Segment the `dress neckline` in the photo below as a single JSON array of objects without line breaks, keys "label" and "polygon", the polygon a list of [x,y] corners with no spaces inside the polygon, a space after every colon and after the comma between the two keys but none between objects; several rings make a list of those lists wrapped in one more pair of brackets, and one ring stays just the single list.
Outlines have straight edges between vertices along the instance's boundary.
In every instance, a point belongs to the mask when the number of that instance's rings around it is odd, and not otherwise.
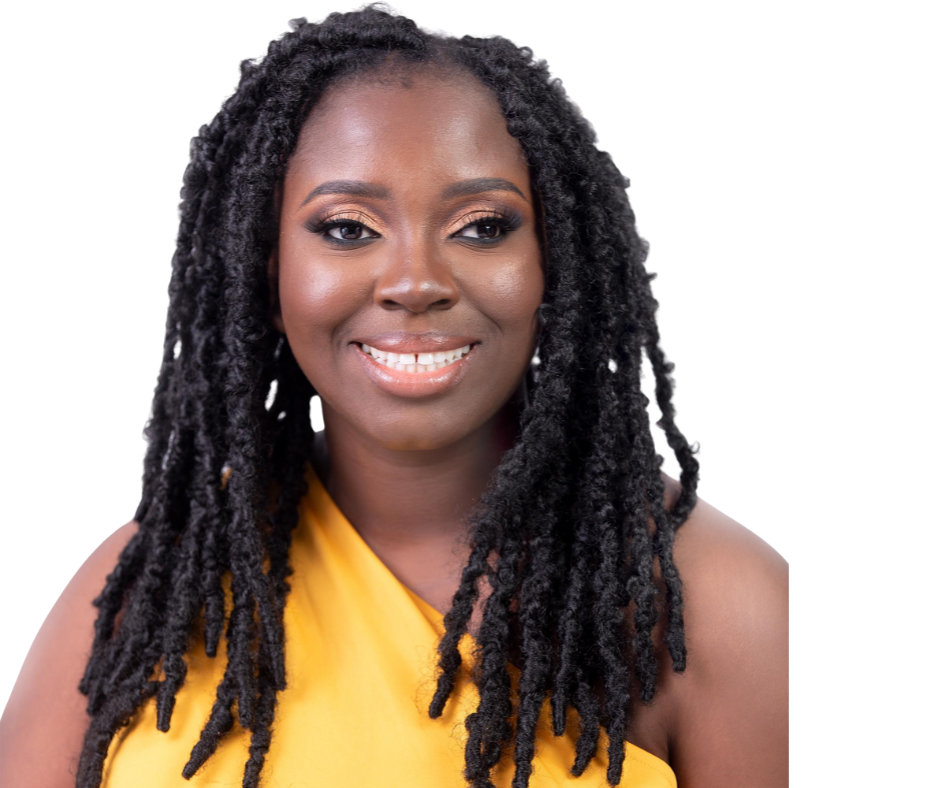
[{"label": "dress neckline", "polygon": [[314,492],[314,510],[330,521],[337,523],[358,546],[373,559],[375,564],[391,577],[404,590],[430,622],[435,623],[440,622],[442,634],[444,615],[404,583],[375,552],[344,514],[327,489],[312,463],[307,462],[308,499]]},{"label": "dress neckline", "polygon": [[[439,637],[446,631],[443,622],[444,615],[402,582],[370,547],[341,510],[317,474],[311,462],[306,467],[308,490],[306,497],[320,526],[332,527],[341,533],[372,566],[410,599],[415,609]],[[677,779],[671,766],[663,759],[628,741],[627,746],[627,757],[640,762],[660,773],[676,788]],[[465,633],[459,648],[468,665],[472,660],[471,655],[475,641],[471,633]]]}]

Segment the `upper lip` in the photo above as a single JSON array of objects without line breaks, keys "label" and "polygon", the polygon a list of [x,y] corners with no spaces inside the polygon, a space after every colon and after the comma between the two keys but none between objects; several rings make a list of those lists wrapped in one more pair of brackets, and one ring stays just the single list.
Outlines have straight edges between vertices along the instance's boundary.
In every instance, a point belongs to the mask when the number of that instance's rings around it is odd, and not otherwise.
[{"label": "upper lip", "polygon": [[352,341],[373,347],[383,351],[396,353],[443,352],[456,349],[473,344],[478,344],[479,340],[473,337],[456,335],[437,331],[415,332],[394,331],[381,333],[357,338]]}]

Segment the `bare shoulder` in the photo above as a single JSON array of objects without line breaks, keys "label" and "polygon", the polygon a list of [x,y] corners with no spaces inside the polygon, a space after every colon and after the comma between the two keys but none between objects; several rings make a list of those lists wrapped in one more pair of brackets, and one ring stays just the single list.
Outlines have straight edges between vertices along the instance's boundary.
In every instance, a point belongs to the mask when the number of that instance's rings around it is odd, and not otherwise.
[{"label": "bare shoulder", "polygon": [[[759,608],[769,614],[768,605],[779,613],[775,606],[787,601],[788,579],[788,564],[776,550],[747,528],[700,498],[689,517],[677,533],[674,549],[674,556],[688,593],[693,594],[701,604],[710,606],[700,611],[715,614],[741,613],[743,608]],[[688,613],[700,612],[694,606]]]},{"label": "bare shoulder", "polygon": [[673,556],[682,580],[688,657],[685,674],[667,676],[664,689],[669,699],[673,765],[681,785],[693,788],[744,786],[783,786],[787,784],[788,734],[788,564],[770,545],[739,523],[700,499],[685,524],[677,532]]},{"label": "bare shoulder", "polygon": [[85,710],[86,698],[77,690],[91,649],[97,610],[92,603],[102,589],[122,550],[137,530],[137,522],[131,521],[115,531],[88,557],[69,582],[43,623],[27,655],[0,721],[0,748],[5,753],[0,762],[0,785],[35,786],[73,788],[78,757],[88,720]]}]

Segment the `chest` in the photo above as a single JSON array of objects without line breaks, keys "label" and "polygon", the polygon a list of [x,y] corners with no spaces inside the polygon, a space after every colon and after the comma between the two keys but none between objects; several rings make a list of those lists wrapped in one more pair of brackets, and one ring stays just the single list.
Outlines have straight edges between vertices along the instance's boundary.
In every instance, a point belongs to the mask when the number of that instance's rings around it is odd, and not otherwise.
[{"label": "chest", "polygon": [[[391,630],[361,614],[351,621],[342,600],[333,608],[310,607],[302,587],[285,613],[288,686],[279,696],[261,785],[325,785],[340,788],[374,784],[394,788],[463,788],[466,739],[465,720],[479,702],[473,686],[462,677],[442,717],[432,721],[426,712],[436,685],[434,668],[436,635],[419,627],[393,627],[397,634],[393,643],[381,642]],[[147,703],[128,727],[114,740],[105,772],[105,788],[129,785],[158,788],[180,785],[180,772],[201,732],[224,671],[224,658],[209,659],[197,649],[191,656],[189,676],[179,695],[169,733],[157,731],[153,702]],[[575,756],[573,736],[554,737],[549,729],[547,703],[538,730],[530,788],[601,785],[606,767],[605,740],[601,741],[601,755],[577,779],[568,772]],[[188,783],[193,786],[240,786],[252,735],[236,725],[223,737],[215,754]],[[666,771],[648,754],[628,745],[627,767],[621,788],[673,788]],[[510,788],[514,771],[511,754],[506,754],[492,776],[496,788]]]}]

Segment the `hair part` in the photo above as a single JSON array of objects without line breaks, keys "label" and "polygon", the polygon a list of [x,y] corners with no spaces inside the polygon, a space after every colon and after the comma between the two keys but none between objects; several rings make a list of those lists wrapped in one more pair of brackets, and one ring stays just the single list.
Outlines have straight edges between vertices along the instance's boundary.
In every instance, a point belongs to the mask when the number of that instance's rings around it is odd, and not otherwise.
[{"label": "hair part", "polygon": [[[184,180],[162,361],[148,426],[138,528],[94,603],[99,609],[92,652],[79,688],[88,698],[89,720],[76,785],[98,788],[111,740],[149,698],[155,698],[158,729],[168,731],[191,637],[200,634],[207,654],[216,658],[225,632],[225,668],[208,721],[181,772],[188,779],[209,759],[234,722],[252,733],[243,785],[256,787],[271,740],[277,693],[286,687],[283,616],[291,571],[289,555],[313,439],[308,407],[315,391],[298,366],[286,339],[270,325],[267,259],[277,238],[274,196],[308,113],[338,80],[365,78],[397,83],[431,63],[470,75],[493,93],[531,168],[532,184],[544,209],[546,281],[538,365],[526,372],[529,396],[518,441],[503,457],[469,522],[471,551],[438,645],[438,687],[427,712],[437,719],[452,695],[462,661],[458,648],[484,581],[491,587],[478,633],[472,677],[479,691],[480,705],[467,717],[466,778],[474,788],[493,785],[489,776],[511,742],[515,767],[513,788],[526,788],[530,779],[538,715],[549,694],[555,735],[564,733],[568,708],[576,710],[580,725],[572,774],[580,775],[595,755],[601,726],[608,732],[608,784],[620,783],[635,683],[641,701],[651,701],[658,682],[652,634],[662,605],[667,612],[665,640],[675,671],[685,668],[681,581],[672,557],[674,535],[694,506],[699,464],[675,422],[670,365],[660,348],[645,242],[638,236],[623,177],[545,63],[504,38],[449,38],[424,32],[411,21],[374,4],[352,13],[332,13],[320,24],[297,18],[259,61],[243,61],[238,89],[193,140]],[[682,469],[680,498],[668,512],[640,374],[644,352],[652,364],[662,427]],[[513,649],[522,655],[518,693],[513,693],[506,662]],[[230,585],[231,611],[227,611],[224,579]],[[656,586],[657,565],[666,594]]]}]

